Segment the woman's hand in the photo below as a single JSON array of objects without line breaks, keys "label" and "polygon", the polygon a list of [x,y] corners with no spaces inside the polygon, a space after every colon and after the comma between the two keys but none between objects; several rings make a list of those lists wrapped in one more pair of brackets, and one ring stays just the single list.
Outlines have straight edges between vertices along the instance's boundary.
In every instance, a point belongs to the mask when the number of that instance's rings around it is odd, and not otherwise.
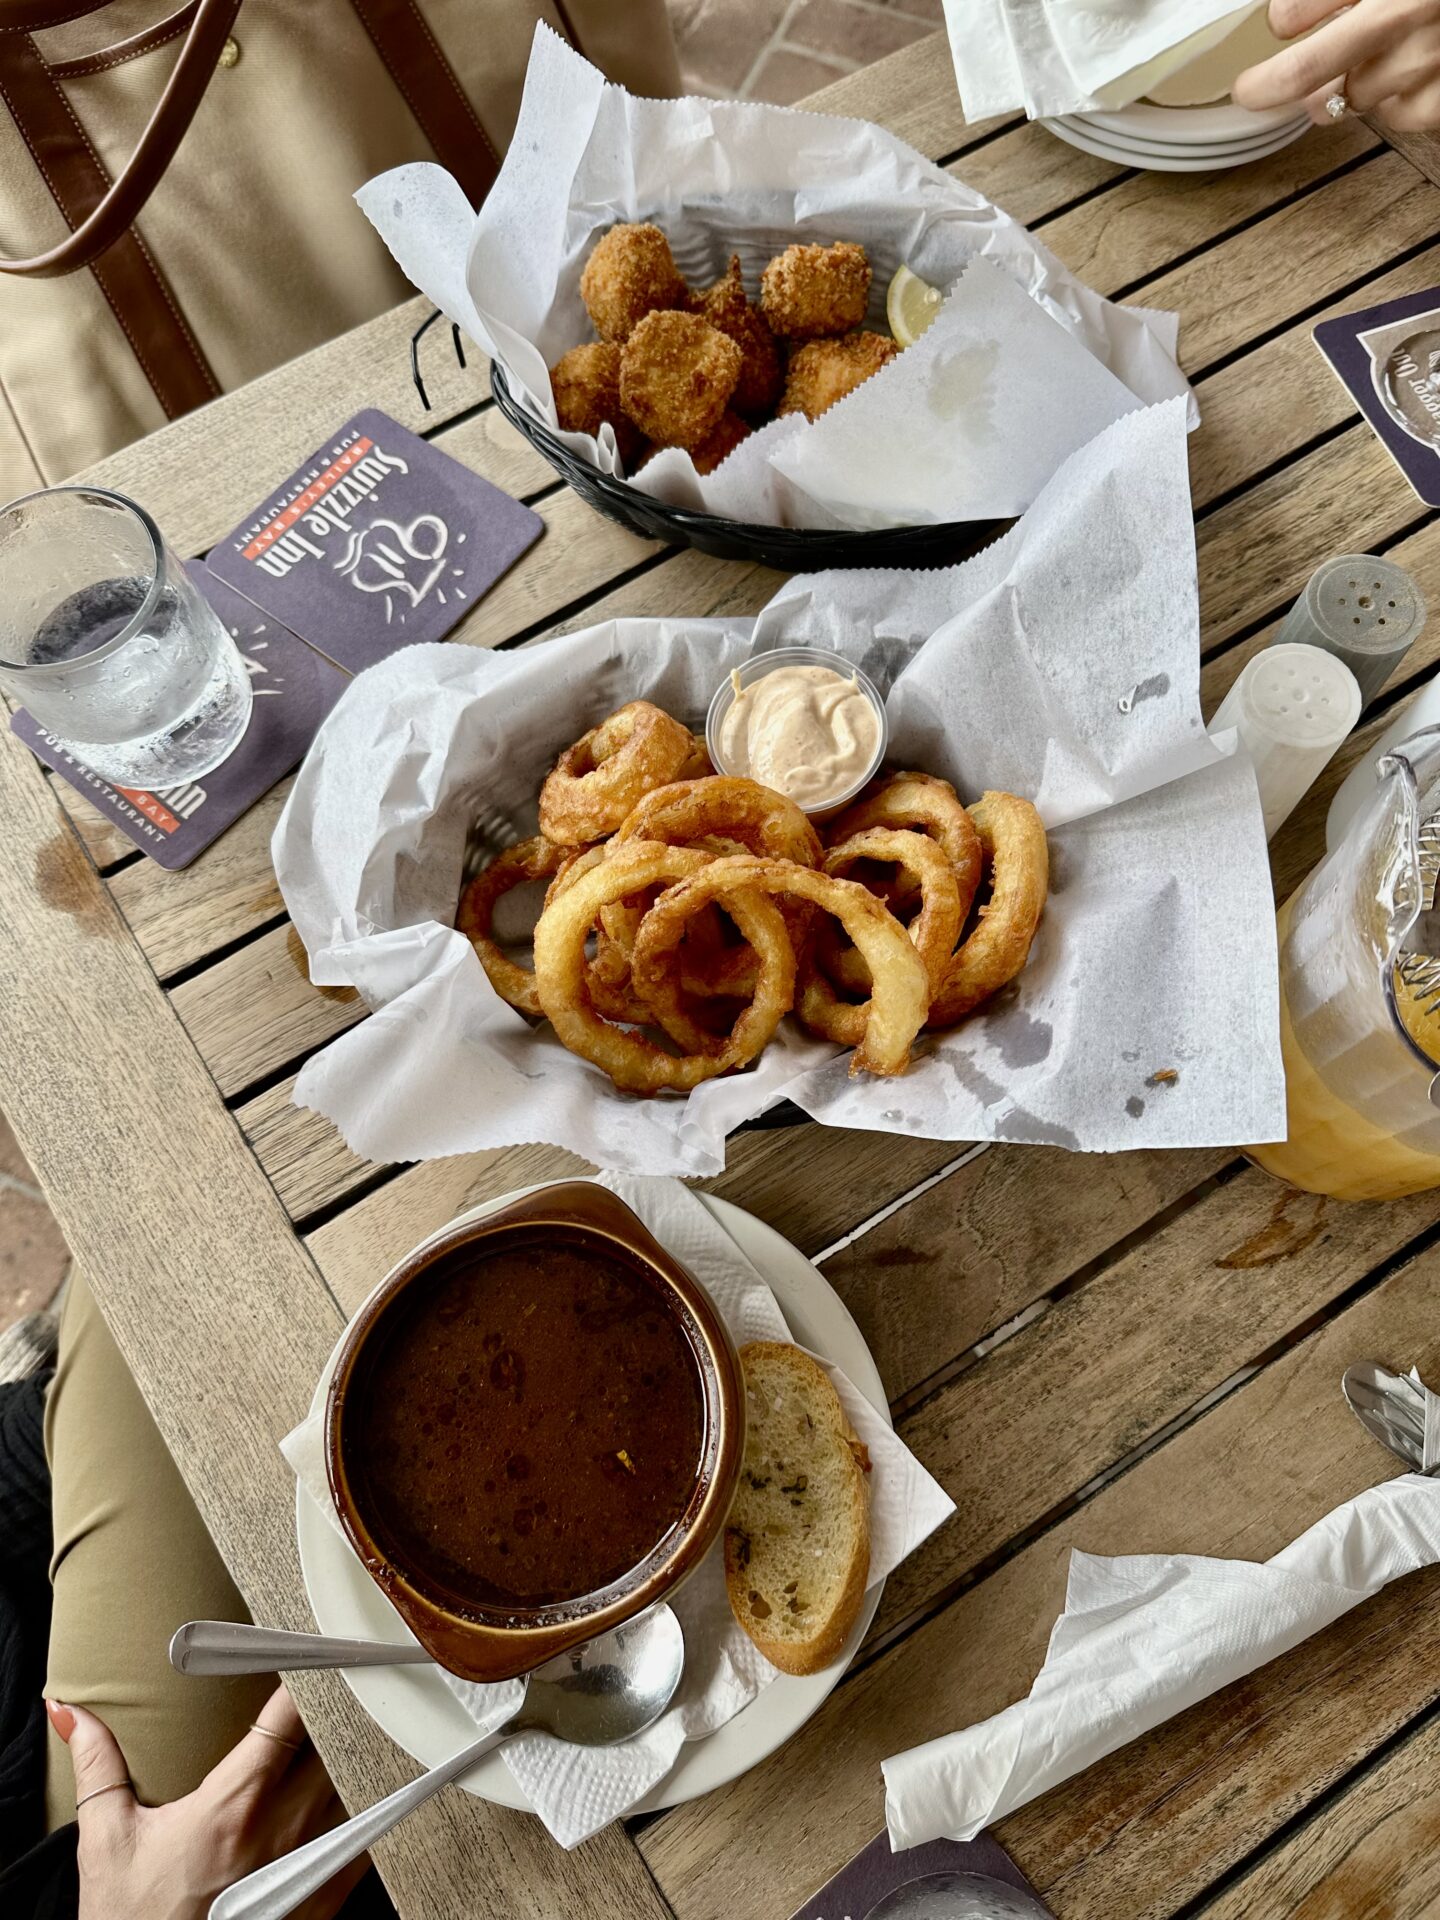
[{"label": "woman's hand", "polygon": [[1269,21],[1273,32],[1281,39],[1316,31],[1237,77],[1231,95],[1239,105],[1253,110],[1304,101],[1313,120],[1322,123],[1329,118],[1326,101],[1338,93],[1356,113],[1377,110],[1379,119],[1398,131],[1416,131],[1440,127],[1440,0],[1364,0],[1338,11],[1333,0],[1270,0]]},{"label": "woman's hand", "polygon": [[[51,1722],[70,1750],[78,1802],[79,1920],[203,1920],[214,1897],[231,1883],[335,1824],[345,1815],[316,1752],[308,1746],[300,1717],[282,1685],[270,1698],[257,1722],[279,1738],[250,1730],[190,1795],[166,1805],[147,1809],[136,1801],[120,1747],[103,1722],[83,1709],[46,1702]],[[330,1920],[367,1867],[363,1856],[297,1910],[304,1920]]]}]

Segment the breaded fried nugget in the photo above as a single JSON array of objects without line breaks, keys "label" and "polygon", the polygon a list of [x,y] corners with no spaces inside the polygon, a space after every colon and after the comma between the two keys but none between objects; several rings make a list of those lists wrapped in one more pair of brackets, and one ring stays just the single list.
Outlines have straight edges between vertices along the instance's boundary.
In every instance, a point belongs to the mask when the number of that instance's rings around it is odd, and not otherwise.
[{"label": "breaded fried nugget", "polygon": [[627,415],[649,438],[660,444],[695,448],[715,430],[737,385],[742,361],[741,348],[695,313],[653,312],[640,321],[623,348],[620,372],[620,396]]},{"label": "breaded fried nugget", "polygon": [[718,425],[706,439],[691,450],[692,461],[699,474],[710,474],[749,435],[751,428],[735,411],[727,410],[722,416]]},{"label": "breaded fried nugget", "polygon": [[619,384],[622,349],[618,342],[601,342],[571,348],[549,372],[559,425],[566,430],[598,435],[602,422],[612,423],[621,457],[630,469],[642,445],[642,435],[622,409]]},{"label": "breaded fried nugget", "polygon": [[777,342],[762,314],[746,297],[738,256],[731,256],[726,274],[696,297],[696,309],[711,325],[735,341],[742,351],[741,373],[732,402],[736,413],[754,418],[771,411],[783,386],[783,370]]},{"label": "breaded fried nugget", "polygon": [[761,279],[760,308],[774,333],[792,341],[844,334],[864,323],[872,274],[863,246],[840,241],[830,246],[795,244],[770,261]]},{"label": "breaded fried nugget", "polygon": [[812,421],[863,383],[901,351],[893,340],[873,332],[855,332],[843,338],[815,340],[794,350],[789,360],[785,388],[778,411],[780,416],[802,412]]},{"label": "breaded fried nugget", "polygon": [[688,309],[690,301],[689,291],[677,270],[665,235],[654,224],[622,224],[608,231],[594,247],[579,280],[581,296],[602,341],[625,341],[637,323],[650,312],[663,309]]}]

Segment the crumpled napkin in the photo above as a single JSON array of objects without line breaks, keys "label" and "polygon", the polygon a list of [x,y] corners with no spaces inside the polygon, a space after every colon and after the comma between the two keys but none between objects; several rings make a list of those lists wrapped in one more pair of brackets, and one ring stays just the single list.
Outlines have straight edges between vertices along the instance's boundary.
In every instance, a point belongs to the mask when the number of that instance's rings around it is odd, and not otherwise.
[{"label": "crumpled napkin", "polygon": [[[1072,1552],[1065,1605],[1029,1696],[982,1722],[884,1761],[887,1823],[895,1851],[943,1836],[965,1840],[1202,1699],[1293,1648],[1395,1579],[1440,1559],[1440,1481],[1408,1472],[1341,1504],[1266,1563],[1173,1554],[1106,1558]],[[1425,1463],[1440,1462],[1440,1396],[1427,1391]]]},{"label": "crumpled napkin", "polygon": [[1159,0],[943,0],[946,22],[962,105],[969,123],[1021,108],[1032,118],[1117,109],[1138,99],[1224,41],[1253,14],[1265,8],[1262,0]]},{"label": "crumpled napkin", "polygon": [[[571,1848],[635,1806],[666,1776],[687,1740],[702,1738],[729,1720],[779,1676],[734,1621],[726,1595],[720,1542],[671,1602],[684,1630],[687,1666],[675,1703],[654,1726],[632,1741],[605,1749],[581,1749],[540,1734],[519,1734],[501,1748],[504,1762],[555,1840]],[[705,1206],[676,1180],[607,1175],[602,1182],[621,1197],[659,1240],[709,1290],[738,1346],[753,1340],[790,1340],[790,1332],[766,1280]],[[886,1420],[840,1370],[825,1363],[848,1417],[872,1457],[870,1587],[883,1579],[954,1511],[953,1503],[894,1433]],[[312,1414],[281,1443],[282,1451],[308,1493],[339,1532],[325,1474],[322,1415]],[[477,1736],[503,1721],[519,1702],[520,1682],[478,1686],[438,1670],[475,1720]],[[394,1638],[412,1639],[396,1616]]]}]

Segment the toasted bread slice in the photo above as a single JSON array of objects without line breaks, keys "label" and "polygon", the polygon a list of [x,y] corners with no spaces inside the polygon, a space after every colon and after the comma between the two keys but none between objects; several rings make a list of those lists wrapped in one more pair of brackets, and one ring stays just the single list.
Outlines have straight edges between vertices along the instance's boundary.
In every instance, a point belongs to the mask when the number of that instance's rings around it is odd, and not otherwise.
[{"label": "toasted bread slice", "polygon": [[815,1674],[838,1657],[861,1608],[869,1567],[868,1455],[847,1421],[837,1393],[823,1369],[801,1350],[788,1344],[757,1342],[740,1349],[747,1391],[747,1439],[739,1489],[726,1529],[724,1550],[728,1597],[737,1621],[769,1661],[786,1673]]}]

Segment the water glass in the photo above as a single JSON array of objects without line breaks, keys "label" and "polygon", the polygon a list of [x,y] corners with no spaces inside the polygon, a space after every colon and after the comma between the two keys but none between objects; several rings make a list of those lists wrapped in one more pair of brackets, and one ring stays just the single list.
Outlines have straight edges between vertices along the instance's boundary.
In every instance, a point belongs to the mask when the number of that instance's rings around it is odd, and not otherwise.
[{"label": "water glass", "polygon": [[249,673],[229,634],[141,507],[118,494],[92,487],[65,486],[25,495],[0,510],[0,686],[74,757],[118,786],[154,790],[174,787],[212,771],[233,750],[248,724],[252,701]]}]

